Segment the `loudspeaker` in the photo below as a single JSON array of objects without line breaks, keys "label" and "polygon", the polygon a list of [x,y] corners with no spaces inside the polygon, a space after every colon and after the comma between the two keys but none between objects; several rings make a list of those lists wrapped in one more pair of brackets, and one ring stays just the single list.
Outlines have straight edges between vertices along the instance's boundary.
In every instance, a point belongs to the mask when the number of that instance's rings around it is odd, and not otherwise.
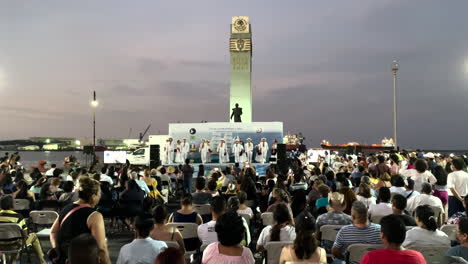
[{"label": "loudspeaker", "polygon": [[286,144],[277,144],[277,160],[278,162],[282,160],[287,160],[286,151]]},{"label": "loudspeaker", "polygon": [[150,145],[150,169],[152,169],[157,167],[161,164],[160,157],[160,145]]},{"label": "loudspeaker", "polygon": [[89,155],[93,154],[94,153],[94,149],[93,146],[84,146],[83,149],[84,154]]}]

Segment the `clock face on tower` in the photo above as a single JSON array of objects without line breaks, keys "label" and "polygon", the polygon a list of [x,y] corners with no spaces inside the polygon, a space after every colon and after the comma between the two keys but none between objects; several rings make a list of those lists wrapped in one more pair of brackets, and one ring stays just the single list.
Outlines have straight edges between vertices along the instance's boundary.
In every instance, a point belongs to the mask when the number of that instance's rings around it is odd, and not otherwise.
[{"label": "clock face on tower", "polygon": [[242,18],[237,19],[234,23],[234,26],[235,30],[240,31],[238,32],[242,32],[246,30],[248,25],[248,24],[246,20]]}]

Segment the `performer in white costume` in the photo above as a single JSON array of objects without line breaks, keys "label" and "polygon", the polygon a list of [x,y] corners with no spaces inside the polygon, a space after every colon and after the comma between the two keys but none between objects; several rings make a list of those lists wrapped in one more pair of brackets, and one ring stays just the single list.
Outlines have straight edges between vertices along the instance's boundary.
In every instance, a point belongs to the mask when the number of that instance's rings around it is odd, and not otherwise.
[{"label": "performer in white costume", "polygon": [[162,164],[167,164],[167,149],[168,139],[166,139],[166,141],[164,145],[163,146],[163,152],[162,150],[160,157],[161,155],[161,160]]},{"label": "performer in white costume", "polygon": [[186,138],[183,138],[181,153],[182,155],[182,162],[185,162],[186,158],[187,160],[188,154],[190,151],[190,145],[187,141]]},{"label": "performer in white costume", "polygon": [[202,139],[202,141],[200,145],[199,150],[201,157],[202,162],[204,165],[207,161],[208,151],[208,147],[206,143],[206,140],[204,139]]},{"label": "performer in white costume", "polygon": [[259,149],[261,153],[260,162],[262,164],[264,164],[266,161],[267,156],[268,152],[268,143],[266,142],[266,138],[262,138],[260,143],[259,145]]},{"label": "performer in white costume", "polygon": [[175,147],[175,163],[181,164],[183,163],[182,156],[182,144],[180,140],[177,140],[177,143]]},{"label": "performer in white costume", "polygon": [[221,139],[219,145],[218,143],[217,151],[219,155],[219,163],[222,164],[229,162],[229,157],[228,153],[227,146],[224,139]]},{"label": "performer in white costume", "polygon": [[206,144],[208,153],[207,154],[207,158],[206,162],[209,163],[211,163],[211,155],[213,151],[211,147],[210,140],[206,140]]},{"label": "performer in white costume", "polygon": [[247,158],[247,160],[246,161],[250,163],[252,162],[253,150],[254,152],[254,147],[253,143],[252,143],[250,138],[247,138],[247,144],[246,142],[244,148]]},{"label": "performer in white costume", "polygon": [[241,161],[240,157],[242,152],[244,148],[243,147],[240,143],[240,139],[239,141],[238,137],[232,147],[232,152],[234,155],[235,159],[235,163],[237,163],[241,162]]},{"label": "performer in white costume", "polygon": [[172,137],[169,137],[165,147],[165,153],[167,157],[166,158],[166,164],[172,164],[174,159],[174,146]]},{"label": "performer in white costume", "polygon": [[272,161],[276,162],[277,160],[277,146],[278,142],[275,138],[274,142],[271,147],[271,151],[269,152],[271,152],[270,161]]}]

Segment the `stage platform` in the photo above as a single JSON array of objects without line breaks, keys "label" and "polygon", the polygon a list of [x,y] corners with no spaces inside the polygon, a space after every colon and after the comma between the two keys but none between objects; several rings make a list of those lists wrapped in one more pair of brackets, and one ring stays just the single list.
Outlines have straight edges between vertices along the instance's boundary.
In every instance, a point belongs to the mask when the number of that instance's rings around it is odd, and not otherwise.
[{"label": "stage platform", "polygon": [[[234,166],[234,163],[227,163],[223,164],[215,163],[205,163],[204,166],[205,172],[205,176],[208,176],[211,172],[213,170],[216,168],[223,170],[228,166],[230,165]],[[253,166],[257,172],[257,176],[261,177],[266,175],[266,172],[267,168],[272,164],[268,163],[263,164],[259,163],[252,163],[251,166]],[[191,163],[190,165],[194,167],[194,178],[196,178],[198,174],[199,169],[199,165],[203,164],[201,163]],[[166,168],[170,166],[175,167],[181,165],[179,164],[164,164],[163,166]],[[240,164],[240,168],[242,168],[244,164]]]}]

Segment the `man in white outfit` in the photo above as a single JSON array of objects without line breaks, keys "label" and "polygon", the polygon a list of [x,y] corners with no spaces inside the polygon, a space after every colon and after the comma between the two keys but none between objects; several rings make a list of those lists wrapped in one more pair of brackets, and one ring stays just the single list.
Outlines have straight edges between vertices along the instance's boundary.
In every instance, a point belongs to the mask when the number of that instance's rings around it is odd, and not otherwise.
[{"label": "man in white outfit", "polygon": [[210,163],[211,161],[211,154],[213,151],[211,148],[210,140],[206,140],[207,152],[207,160],[206,158],[207,163]]},{"label": "man in white outfit", "polygon": [[188,155],[188,154],[190,151],[190,146],[186,139],[187,138],[183,138],[182,147],[181,147],[182,149],[181,150],[183,163],[187,159]]},{"label": "man in white outfit", "polygon": [[245,147],[244,147],[246,155],[247,155],[247,162],[251,163],[252,161],[252,159],[254,147],[253,143],[252,143],[250,138],[247,138],[247,143],[245,143]]},{"label": "man in white outfit", "polygon": [[208,149],[207,143],[206,145],[206,140],[204,139],[202,139],[202,141],[200,145],[199,150],[201,157],[202,162],[204,165],[207,161]]},{"label": "man in white outfit", "polygon": [[260,163],[263,164],[267,161],[266,160],[269,148],[268,147],[268,143],[266,142],[266,138],[262,138],[260,144],[259,143],[259,147],[261,154]]},{"label": "man in white outfit", "polygon": [[217,148],[217,149],[219,156],[219,163],[222,164],[228,162],[228,157],[227,146],[224,139],[221,139],[219,144]]},{"label": "man in white outfit", "polygon": [[166,155],[166,163],[168,164],[172,164],[174,159],[174,146],[172,137],[169,137],[165,147]]},{"label": "man in white outfit", "polygon": [[243,147],[240,143],[240,142],[239,138],[237,138],[234,145],[232,147],[232,152],[234,155],[235,159],[235,163],[239,163],[240,161],[240,155],[244,148]]}]

